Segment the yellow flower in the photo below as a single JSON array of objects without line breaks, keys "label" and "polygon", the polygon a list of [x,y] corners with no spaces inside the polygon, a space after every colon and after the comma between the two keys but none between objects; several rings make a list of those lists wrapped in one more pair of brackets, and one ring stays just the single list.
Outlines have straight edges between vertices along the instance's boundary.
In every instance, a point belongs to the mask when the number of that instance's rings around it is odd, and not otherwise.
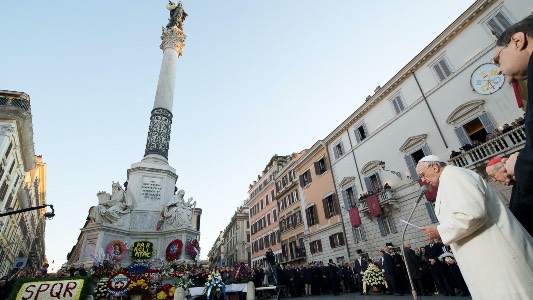
[{"label": "yellow flower", "polygon": [[157,296],[157,299],[165,299],[166,297],[166,293],[164,291],[160,291],[156,296]]}]

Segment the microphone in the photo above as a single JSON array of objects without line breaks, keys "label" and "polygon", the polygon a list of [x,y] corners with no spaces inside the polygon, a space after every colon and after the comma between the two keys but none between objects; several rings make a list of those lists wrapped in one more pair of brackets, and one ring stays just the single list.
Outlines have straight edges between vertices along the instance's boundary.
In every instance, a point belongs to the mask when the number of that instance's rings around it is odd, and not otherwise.
[{"label": "microphone", "polygon": [[[418,296],[414,287],[414,284],[412,279],[407,261],[407,259],[405,255],[404,244],[404,240],[406,231],[408,224],[407,224],[406,224],[403,231],[402,236],[402,240],[401,251],[405,263],[409,281],[410,283],[412,294],[414,300],[420,299]],[[411,220],[413,214],[418,204],[428,189],[428,185],[425,185],[421,187],[419,191],[419,195],[411,212],[407,220],[407,223]]]},{"label": "microphone", "polygon": [[428,191],[428,187],[429,186],[425,185],[421,187],[420,192],[420,193],[417,199],[416,204],[418,204],[425,193],[426,192]]}]

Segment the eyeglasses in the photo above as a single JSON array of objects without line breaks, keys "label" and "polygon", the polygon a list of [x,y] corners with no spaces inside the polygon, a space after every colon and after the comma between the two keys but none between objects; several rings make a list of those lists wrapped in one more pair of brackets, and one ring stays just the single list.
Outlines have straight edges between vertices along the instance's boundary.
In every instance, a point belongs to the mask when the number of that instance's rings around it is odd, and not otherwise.
[{"label": "eyeglasses", "polygon": [[508,48],[510,42],[508,43],[503,47],[502,47],[496,56],[492,59],[491,63],[495,64],[495,65],[499,66],[500,55],[501,53],[504,49]]},{"label": "eyeglasses", "polygon": [[424,178],[425,176],[426,171],[435,164],[431,164],[429,165],[428,165],[426,169],[422,172],[418,174],[419,176],[419,178]]}]

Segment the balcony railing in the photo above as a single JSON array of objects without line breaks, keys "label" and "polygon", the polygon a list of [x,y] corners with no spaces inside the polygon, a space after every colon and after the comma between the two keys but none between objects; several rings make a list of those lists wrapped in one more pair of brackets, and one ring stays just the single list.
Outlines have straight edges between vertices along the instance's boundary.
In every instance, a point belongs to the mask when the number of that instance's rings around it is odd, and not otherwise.
[{"label": "balcony railing", "polygon": [[4,97],[0,97],[0,105],[13,106],[15,106],[23,109],[27,111],[29,111],[30,108],[30,104],[28,100],[20,98],[13,99],[9,99]]},{"label": "balcony railing", "polygon": [[466,152],[454,157],[449,160],[450,163],[457,166],[467,168],[486,162],[486,160],[501,154],[506,155],[516,151],[524,147],[526,137],[524,125],[506,133],[489,140],[486,142]]},{"label": "balcony railing", "polygon": [[[394,193],[394,189],[387,189],[377,193],[378,199],[380,206],[387,204],[389,204],[395,206],[399,203]],[[363,200],[358,201],[358,210],[363,213],[369,211],[368,206],[366,202],[366,199],[361,199]]]}]

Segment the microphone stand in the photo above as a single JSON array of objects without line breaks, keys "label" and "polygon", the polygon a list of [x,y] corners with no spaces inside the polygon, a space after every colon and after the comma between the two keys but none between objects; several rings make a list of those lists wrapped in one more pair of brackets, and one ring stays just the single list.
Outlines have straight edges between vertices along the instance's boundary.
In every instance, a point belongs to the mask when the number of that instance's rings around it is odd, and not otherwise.
[{"label": "microphone stand", "polygon": [[[413,299],[416,300],[420,299],[417,294],[416,291],[410,271],[406,256],[405,257],[404,243],[405,235],[408,224],[406,223],[402,234],[401,251],[405,263],[408,276],[411,288]],[[410,222],[410,221],[415,210],[422,197],[427,190],[428,188],[427,186],[423,186],[420,190],[420,194],[417,199],[413,208],[406,222]]]}]

